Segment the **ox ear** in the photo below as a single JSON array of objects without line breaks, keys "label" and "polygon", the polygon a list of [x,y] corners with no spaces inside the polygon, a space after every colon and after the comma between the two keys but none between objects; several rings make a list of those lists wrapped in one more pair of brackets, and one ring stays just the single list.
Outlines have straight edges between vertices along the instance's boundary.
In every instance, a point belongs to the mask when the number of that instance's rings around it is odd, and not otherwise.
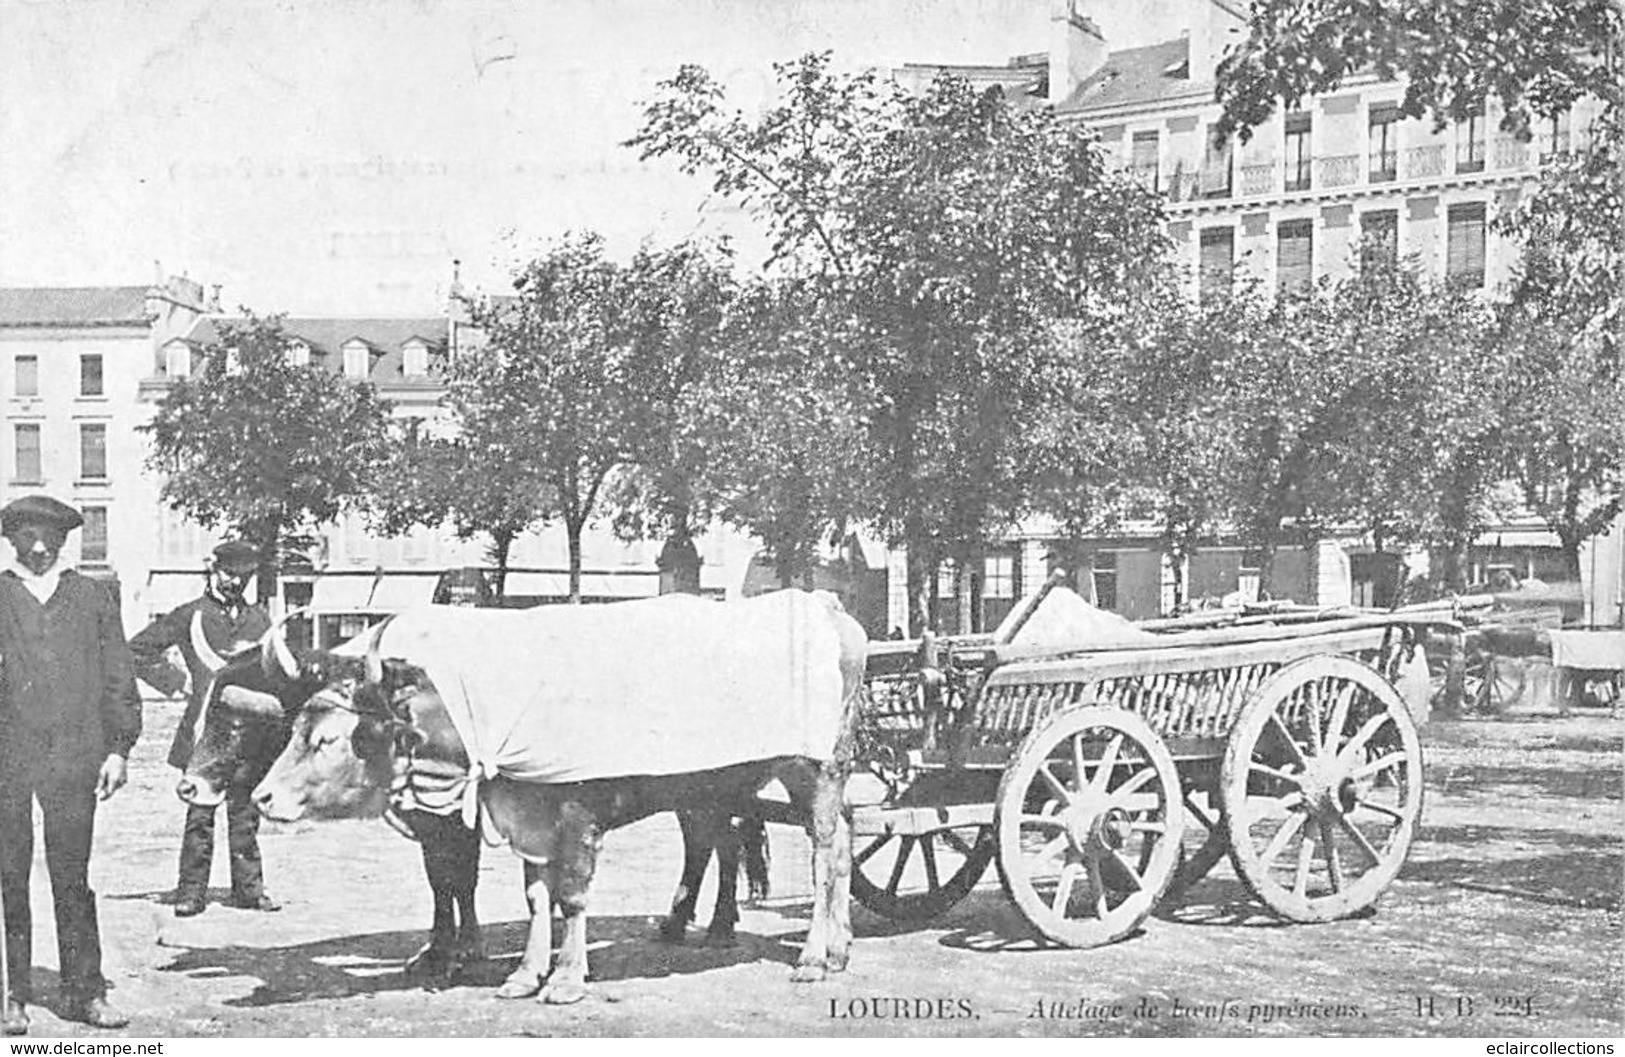
[{"label": "ox ear", "polygon": [[273,695],[248,689],[242,686],[232,685],[221,689],[218,699],[219,705],[234,717],[256,719],[281,719],[284,714],[281,702]]}]

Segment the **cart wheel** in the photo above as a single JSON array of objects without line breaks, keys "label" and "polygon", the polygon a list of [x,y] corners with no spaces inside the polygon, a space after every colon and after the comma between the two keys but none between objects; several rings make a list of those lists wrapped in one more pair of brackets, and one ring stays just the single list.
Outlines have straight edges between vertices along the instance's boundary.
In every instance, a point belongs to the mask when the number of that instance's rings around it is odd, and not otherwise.
[{"label": "cart wheel", "polygon": [[992,828],[972,825],[917,835],[885,835],[855,840],[850,892],[866,908],[885,917],[904,922],[923,922],[946,912],[972,890],[986,870],[996,851]]},{"label": "cart wheel", "polygon": [[1478,687],[1478,693],[1475,703],[1475,711],[1484,714],[1502,714],[1521,698],[1526,688],[1527,674],[1523,665],[1517,661],[1486,654],[1484,669],[1484,677]]},{"label": "cart wheel", "polygon": [[1180,780],[1166,745],[1138,715],[1115,708],[1092,706],[1055,713],[1030,733],[1000,783],[994,814],[1000,876],[1007,894],[1033,926],[1049,940],[1072,947],[1090,947],[1110,942],[1131,933],[1150,913],[1168,885],[1179,857],[1183,823]]},{"label": "cart wheel", "polygon": [[1422,757],[1415,725],[1399,693],[1371,669],[1345,656],[1317,656],[1289,664],[1274,675],[1245,706],[1227,743],[1221,778],[1222,801],[1234,867],[1252,892],[1274,913],[1296,921],[1319,922],[1349,916],[1370,907],[1401,868],[1413,839],[1422,804]]}]

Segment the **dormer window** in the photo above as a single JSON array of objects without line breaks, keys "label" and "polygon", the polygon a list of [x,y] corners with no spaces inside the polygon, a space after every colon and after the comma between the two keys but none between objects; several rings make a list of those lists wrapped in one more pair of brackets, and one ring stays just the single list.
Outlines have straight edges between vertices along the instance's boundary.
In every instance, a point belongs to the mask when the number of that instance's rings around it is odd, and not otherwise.
[{"label": "dormer window", "polygon": [[167,377],[178,379],[190,377],[192,365],[192,348],[183,341],[174,341],[165,346],[165,373]]},{"label": "dormer window", "polygon": [[402,367],[403,375],[407,377],[424,377],[428,374],[429,353],[428,346],[423,340],[415,338],[407,341],[403,346],[403,362]]},{"label": "dormer window", "polygon": [[285,351],[286,360],[289,365],[296,367],[308,366],[310,362],[310,348],[304,341],[293,341]]},{"label": "dormer window", "polygon": [[369,377],[371,365],[371,348],[367,343],[359,339],[353,339],[342,345],[344,375],[350,379],[364,380]]},{"label": "dormer window", "polygon": [[224,363],[225,374],[229,376],[236,376],[242,374],[242,364],[239,349],[235,347],[228,347],[225,354]]}]

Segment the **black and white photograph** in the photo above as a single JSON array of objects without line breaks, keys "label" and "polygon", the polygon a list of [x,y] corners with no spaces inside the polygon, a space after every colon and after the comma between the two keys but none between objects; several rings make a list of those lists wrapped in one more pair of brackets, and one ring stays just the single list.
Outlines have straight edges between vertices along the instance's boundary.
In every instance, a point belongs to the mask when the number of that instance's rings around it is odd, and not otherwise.
[{"label": "black and white photograph", "polygon": [[9,1053],[190,1053],[189,1039],[724,1038],[1451,1039],[1497,1054],[1609,1054],[1625,1032],[1625,176],[1620,156],[1625,10],[1617,0],[0,0],[0,1025]]}]

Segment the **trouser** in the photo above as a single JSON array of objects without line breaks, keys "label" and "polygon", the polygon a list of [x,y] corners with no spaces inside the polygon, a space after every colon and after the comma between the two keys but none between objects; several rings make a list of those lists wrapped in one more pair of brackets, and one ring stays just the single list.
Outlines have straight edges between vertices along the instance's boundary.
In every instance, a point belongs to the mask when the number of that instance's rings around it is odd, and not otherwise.
[{"label": "trouser", "polygon": [[[257,841],[259,814],[249,799],[253,787],[241,788],[235,783],[228,792],[226,800],[227,836],[232,894],[237,901],[257,899],[264,891],[261,857]],[[192,805],[187,810],[180,855],[177,893],[179,897],[204,896],[208,886],[213,858],[216,808]]]},{"label": "trouser", "polygon": [[104,996],[107,985],[102,975],[99,930],[94,895],[88,883],[88,865],[94,827],[96,769],[86,770],[81,760],[68,767],[54,766],[48,754],[25,763],[12,752],[0,759],[0,885],[2,889],[10,995],[18,1001],[31,1001],[32,925],[29,882],[34,851],[32,805],[37,798],[41,808],[46,862],[51,884],[58,941],[59,968],[64,996],[71,1002]]}]

